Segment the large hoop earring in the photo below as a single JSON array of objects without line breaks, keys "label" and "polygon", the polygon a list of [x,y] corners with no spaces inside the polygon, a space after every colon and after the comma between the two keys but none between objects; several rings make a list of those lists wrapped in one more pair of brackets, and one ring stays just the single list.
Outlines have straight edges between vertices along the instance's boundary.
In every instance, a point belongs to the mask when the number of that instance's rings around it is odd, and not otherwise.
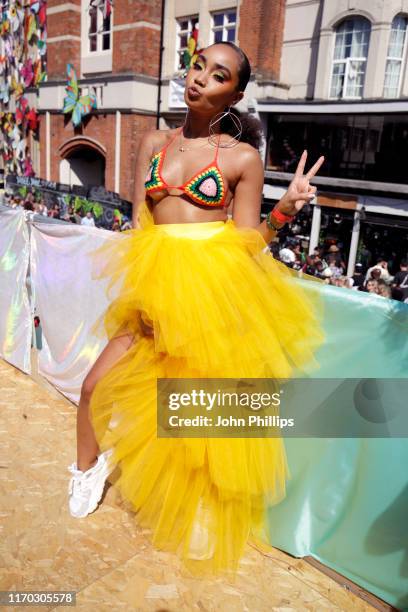
[{"label": "large hoop earring", "polygon": [[[226,112],[219,113],[210,121],[209,126],[209,142],[212,144],[218,144],[218,135],[214,131],[214,127],[217,123],[221,122],[224,117],[229,116],[229,118],[233,123],[237,130],[237,133],[232,136],[231,140],[224,144],[219,146],[223,148],[228,148],[236,145],[235,140],[239,140],[242,134],[242,124],[238,116],[231,112],[231,105]],[[214,118],[219,117],[216,119]]]}]

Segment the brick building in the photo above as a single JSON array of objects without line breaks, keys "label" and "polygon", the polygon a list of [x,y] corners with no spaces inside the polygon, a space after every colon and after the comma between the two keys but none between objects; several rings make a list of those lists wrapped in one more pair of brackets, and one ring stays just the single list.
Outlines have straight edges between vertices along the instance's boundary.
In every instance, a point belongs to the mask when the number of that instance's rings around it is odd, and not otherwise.
[{"label": "brick building", "polygon": [[[38,108],[41,115],[39,146],[34,140],[32,154],[35,169],[39,177],[71,184],[96,184],[133,201],[135,158],[141,134],[158,125],[163,129],[182,124],[186,110],[183,98],[183,56],[189,36],[197,29],[200,48],[218,40],[233,40],[247,52],[254,70],[244,99],[237,108],[251,111],[262,121],[265,137],[265,207],[277,201],[284,191],[296,162],[305,147],[313,158],[325,153],[327,160],[315,182],[320,190],[305,235],[310,236],[309,249],[332,232],[342,237],[348,260],[348,273],[351,274],[362,243],[374,245],[379,236],[389,242],[389,251],[403,256],[407,254],[408,199],[404,161],[408,153],[408,87],[407,54],[408,0],[334,0],[330,3],[315,0],[116,0],[109,16],[106,11],[107,0],[73,0],[69,3],[51,0],[47,4],[48,45],[48,80],[39,84]],[[68,61],[76,68],[83,94],[89,89],[96,92],[98,106],[77,129],[62,111]]]},{"label": "brick building", "polygon": [[255,99],[267,97],[278,98],[286,98],[288,87],[280,82],[280,70],[286,0],[211,0],[204,2],[197,0],[167,0],[165,4],[165,19],[162,80],[163,90],[161,109],[162,126],[180,123],[180,113],[184,114],[186,108],[183,100],[182,53],[186,46],[187,39],[195,27],[198,28],[198,38],[199,48],[220,40],[228,40],[236,43],[247,53],[252,67],[252,76],[246,90],[245,99],[237,106],[241,110],[251,110]]},{"label": "brick building", "polygon": [[[135,157],[140,136],[147,130],[156,127],[158,78],[160,59],[160,35],[162,16],[161,0],[139,1],[117,0],[108,17],[103,14],[104,3],[93,7],[89,0],[74,0],[68,4],[56,0],[49,0],[47,10],[48,32],[48,78],[46,83],[42,83],[39,94],[39,110],[42,117],[40,132],[40,147],[35,158],[38,175],[49,180],[72,184],[87,184],[104,185],[107,190],[118,192],[125,199],[132,200]],[[71,63],[75,68],[82,93],[96,92],[97,109],[85,117],[80,127],[74,127],[69,115],[61,114],[67,80],[66,71],[67,63]]]},{"label": "brick building", "polygon": [[[90,6],[90,0],[74,0],[68,4],[57,0],[49,0],[47,7],[48,33],[48,80],[39,87],[39,110],[41,117],[39,148],[33,154],[37,174],[45,179],[72,184],[99,184],[129,200],[133,199],[135,157],[141,134],[158,125],[163,129],[181,124],[185,113],[184,103],[181,99],[183,66],[181,56],[193,27],[198,27],[200,47],[221,39],[235,41],[247,51],[254,69],[246,100],[267,96],[282,97],[287,89],[279,84],[280,58],[284,21],[285,0],[210,0],[206,2],[186,0],[148,1],[116,0],[108,18],[104,18],[103,3],[97,8]],[[62,114],[63,99],[65,94],[67,62],[76,68],[82,93],[96,91],[97,106],[78,128],[74,128],[69,116]],[[272,36],[266,23],[276,23]],[[246,109],[246,101],[241,108]]]}]

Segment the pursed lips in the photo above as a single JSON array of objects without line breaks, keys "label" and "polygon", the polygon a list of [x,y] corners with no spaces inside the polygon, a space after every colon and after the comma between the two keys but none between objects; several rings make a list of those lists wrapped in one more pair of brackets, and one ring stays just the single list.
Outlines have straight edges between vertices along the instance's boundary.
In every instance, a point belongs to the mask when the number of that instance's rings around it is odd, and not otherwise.
[{"label": "pursed lips", "polygon": [[193,86],[192,86],[188,88],[188,92],[192,95],[197,96],[201,96],[201,93]]}]

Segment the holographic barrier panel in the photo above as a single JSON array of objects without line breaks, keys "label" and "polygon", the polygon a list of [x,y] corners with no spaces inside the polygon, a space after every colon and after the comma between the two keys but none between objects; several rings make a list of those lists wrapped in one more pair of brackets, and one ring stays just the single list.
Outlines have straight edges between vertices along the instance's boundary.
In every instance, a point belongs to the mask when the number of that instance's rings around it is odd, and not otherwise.
[{"label": "holographic barrier panel", "polygon": [[105,341],[92,335],[90,329],[95,321],[108,305],[105,289],[105,281],[94,280],[91,276],[91,260],[87,255],[107,240],[121,240],[121,234],[91,227],[84,227],[72,224],[53,224],[34,222],[32,227],[31,242],[31,277],[35,293],[36,311],[40,317],[42,328],[42,349],[39,353],[38,371],[69,399],[78,403],[81,385],[87,373],[103,349]]},{"label": "holographic barrier panel", "polygon": [[31,374],[30,355],[32,328],[28,290],[26,283],[29,260],[29,234],[23,209],[13,209],[0,205],[0,356],[6,361],[28,374]]}]

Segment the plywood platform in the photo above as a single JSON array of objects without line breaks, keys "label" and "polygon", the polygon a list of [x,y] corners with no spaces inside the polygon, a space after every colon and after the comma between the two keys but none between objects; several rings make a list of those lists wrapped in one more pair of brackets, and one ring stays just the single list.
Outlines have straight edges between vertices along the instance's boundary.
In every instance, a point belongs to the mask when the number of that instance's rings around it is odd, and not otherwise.
[{"label": "plywood platform", "polygon": [[1,415],[0,438],[0,505],[0,590],[74,590],[78,594],[76,607],[58,607],[54,609],[103,612],[121,610],[180,612],[184,611],[260,612],[304,610],[320,612],[324,610],[364,611],[373,609],[370,605],[303,560],[294,558],[276,549],[273,554],[265,555],[248,546],[237,581],[231,584],[224,580],[198,580],[187,577],[175,555],[156,551],[149,543],[148,534],[137,526],[133,515],[122,506],[114,487],[110,487],[97,511],[82,520],[70,517],[67,507],[68,465],[76,459],[76,407],[45,383],[39,383],[0,359],[0,405]]}]

